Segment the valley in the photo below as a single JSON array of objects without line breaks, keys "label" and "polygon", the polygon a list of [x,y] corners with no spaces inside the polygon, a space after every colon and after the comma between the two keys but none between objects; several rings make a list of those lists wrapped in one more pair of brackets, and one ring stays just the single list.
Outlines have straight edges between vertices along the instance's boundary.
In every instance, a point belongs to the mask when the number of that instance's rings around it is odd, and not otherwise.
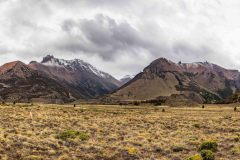
[{"label": "valley", "polygon": [[89,105],[80,104],[73,108],[73,105],[39,104],[7,104],[0,105],[0,159],[17,160],[15,159],[32,160],[74,160],[83,159],[87,160],[102,159],[110,160],[121,159],[119,160],[134,159],[187,160],[191,156],[199,157],[200,153],[199,147],[206,141],[217,144],[217,149],[212,153],[216,159],[229,160],[238,160],[240,156],[240,132],[239,128],[240,118],[240,108],[235,112],[233,108],[238,105],[234,104],[230,105],[209,105],[195,107],[189,107],[145,106]]}]

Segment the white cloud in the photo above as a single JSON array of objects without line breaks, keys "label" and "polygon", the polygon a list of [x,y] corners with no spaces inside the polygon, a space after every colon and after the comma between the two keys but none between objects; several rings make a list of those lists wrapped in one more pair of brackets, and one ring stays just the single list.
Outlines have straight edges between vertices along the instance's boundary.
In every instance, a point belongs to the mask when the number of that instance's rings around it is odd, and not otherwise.
[{"label": "white cloud", "polygon": [[39,60],[45,55],[49,53],[53,54],[57,57],[70,59],[75,58],[81,58],[104,70],[118,77],[128,74],[134,74],[140,71],[154,59],[160,57],[165,57],[177,61],[181,60],[186,62],[199,61],[210,61],[224,66],[230,68],[240,68],[239,52],[240,48],[238,44],[240,40],[240,24],[238,17],[240,10],[240,2],[237,0],[228,1],[220,0],[203,0],[199,1],[193,0],[124,0],[118,1],[106,0],[13,0],[0,0],[0,63],[2,64],[8,61],[19,59],[27,63],[32,60]]}]

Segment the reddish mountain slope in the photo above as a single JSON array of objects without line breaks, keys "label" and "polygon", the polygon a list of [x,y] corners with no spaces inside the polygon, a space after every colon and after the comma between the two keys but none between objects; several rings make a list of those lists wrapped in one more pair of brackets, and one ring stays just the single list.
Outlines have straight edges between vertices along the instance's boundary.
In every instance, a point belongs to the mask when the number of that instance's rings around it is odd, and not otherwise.
[{"label": "reddish mountain slope", "polygon": [[51,103],[60,102],[68,102],[71,98],[71,94],[64,87],[54,80],[48,77],[44,74],[38,71],[32,69],[20,61],[8,63],[0,67],[0,99],[3,100],[10,101],[27,102],[38,101]]},{"label": "reddish mountain slope", "polygon": [[240,73],[235,70],[229,70],[221,67],[217,65],[206,62],[188,63],[178,63],[178,64],[164,58],[159,58],[146,67],[143,71],[113,94],[110,96],[114,99],[123,100],[147,100],[156,99],[160,97],[169,97],[172,95],[183,95],[186,99],[190,99],[196,101],[200,103],[207,102],[215,102],[232,94],[238,89],[240,88],[239,81],[240,83]]},{"label": "reddish mountain slope", "polygon": [[41,63],[33,62],[30,63],[29,66],[34,69],[43,72],[49,76],[65,86],[67,88],[73,93],[75,97],[80,98],[92,98],[106,94],[111,92],[115,90],[120,86],[120,82],[110,75],[102,71],[98,70],[90,64],[78,59],[70,60],[68,60],[58,59],[52,56],[48,55],[48,56],[44,57]]}]

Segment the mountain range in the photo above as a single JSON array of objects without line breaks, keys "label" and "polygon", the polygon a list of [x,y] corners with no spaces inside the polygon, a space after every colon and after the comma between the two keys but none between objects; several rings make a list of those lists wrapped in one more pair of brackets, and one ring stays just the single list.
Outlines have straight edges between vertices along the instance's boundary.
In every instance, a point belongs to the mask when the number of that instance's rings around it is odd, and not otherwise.
[{"label": "mountain range", "polygon": [[164,58],[157,59],[150,64],[141,72],[135,76],[126,76],[119,80],[107,73],[99,70],[90,64],[78,59],[70,60],[58,59],[51,55],[47,55],[41,62],[32,61],[28,65],[18,61],[7,63],[0,67],[0,100],[5,101],[32,102],[59,103],[64,103],[78,100],[99,99],[105,97],[114,101],[142,101],[163,100],[167,102],[187,100],[199,103],[213,103],[220,102],[229,97],[236,97],[235,93],[239,93],[240,85],[240,73],[236,70],[230,70],[208,62],[184,63],[175,63]]},{"label": "mountain range", "polygon": [[0,67],[0,99],[10,101],[36,101],[53,103],[58,102],[64,102],[73,101],[79,99],[89,99],[98,97],[111,92],[119,87],[121,83],[111,75],[97,69],[90,64],[78,59],[68,60],[58,59],[51,55],[47,55],[40,63],[35,61],[31,62],[27,65],[19,61],[13,62],[8,63]]},{"label": "mountain range", "polygon": [[123,101],[140,101],[149,100],[164,99],[168,101],[173,101],[181,99],[186,100],[190,100],[199,103],[214,103],[219,102],[235,93],[236,91],[240,89],[240,73],[236,70],[229,70],[214,64],[208,62],[186,63],[175,63],[171,61],[164,58],[159,58],[153,62],[131,80],[120,88],[110,96],[113,99]]}]

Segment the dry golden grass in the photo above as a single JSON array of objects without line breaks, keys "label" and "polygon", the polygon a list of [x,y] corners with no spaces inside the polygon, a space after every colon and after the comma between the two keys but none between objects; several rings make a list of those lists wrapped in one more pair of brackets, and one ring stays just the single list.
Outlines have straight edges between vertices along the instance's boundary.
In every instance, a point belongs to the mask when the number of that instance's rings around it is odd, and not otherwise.
[{"label": "dry golden grass", "polygon": [[240,160],[240,112],[233,112],[233,106],[219,106],[215,105],[196,108],[171,108],[165,107],[165,112],[162,112],[162,107],[132,106],[109,106],[79,105],[75,108],[69,105],[38,105],[18,104],[14,106],[8,105],[0,106],[0,159],[6,159],[15,160],[19,159],[28,160],[41,160],[101,159],[141,159],[152,160],[156,159],[165,160],[184,160],[199,153],[198,148],[203,141],[210,140],[215,140],[218,144],[218,150],[215,154],[215,159],[220,160]]}]

